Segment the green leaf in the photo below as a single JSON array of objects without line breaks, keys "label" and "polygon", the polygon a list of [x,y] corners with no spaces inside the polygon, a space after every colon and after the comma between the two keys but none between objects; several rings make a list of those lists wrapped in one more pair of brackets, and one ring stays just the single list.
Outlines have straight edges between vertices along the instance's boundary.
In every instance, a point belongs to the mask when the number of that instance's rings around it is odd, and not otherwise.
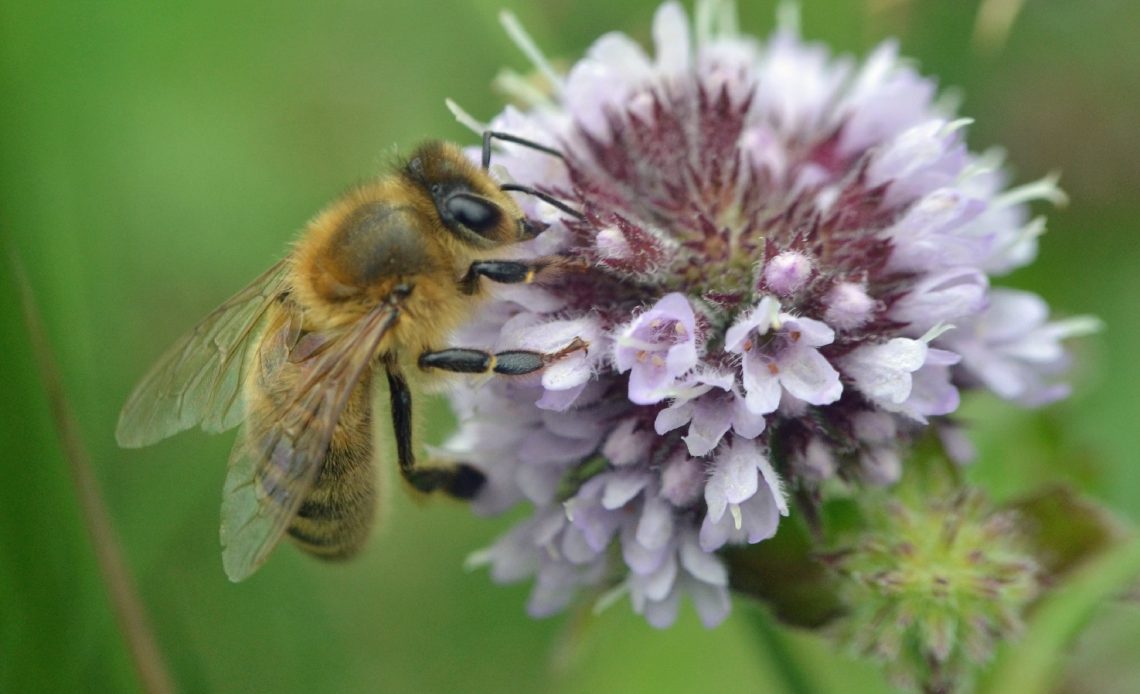
[{"label": "green leaf", "polygon": [[1070,645],[1079,632],[1091,619],[1097,610],[1126,591],[1140,573],[1140,543],[1135,538],[1119,543],[1084,564],[1070,575],[1065,583],[1054,588],[1033,612],[1026,634],[1019,642],[1006,645],[979,691],[999,693],[1015,691],[1025,693],[1052,691]]},{"label": "green leaf", "polygon": [[1018,513],[1021,527],[1035,557],[1042,566],[1047,582],[1059,581],[1124,538],[1127,532],[1121,522],[1113,518],[1106,510],[1090,501],[1079,497],[1072,488],[1065,486],[1053,486],[1008,503],[1005,507]]},{"label": "green leaf", "polygon": [[722,553],[730,568],[730,586],[738,593],[758,599],[771,607],[773,613],[780,621],[793,626],[815,628],[826,624],[841,613],[842,608],[837,592],[836,577],[817,555],[808,532],[799,516],[782,520],[776,535],[771,539],[752,545],[729,548]]}]

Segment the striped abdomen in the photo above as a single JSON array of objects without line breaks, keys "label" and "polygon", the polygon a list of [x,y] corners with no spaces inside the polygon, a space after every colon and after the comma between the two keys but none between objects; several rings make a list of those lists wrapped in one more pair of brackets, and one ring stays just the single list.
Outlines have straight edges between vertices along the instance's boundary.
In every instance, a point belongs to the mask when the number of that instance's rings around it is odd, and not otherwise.
[{"label": "striped abdomen", "polygon": [[[304,551],[325,559],[345,559],[357,553],[366,541],[374,519],[377,494],[372,458],[373,448],[371,425],[371,374],[366,373],[351,394],[333,429],[326,455],[320,462],[301,453],[278,461],[268,444],[266,458],[260,462],[255,474],[261,504],[273,505],[280,509],[295,503],[300,484],[294,480],[306,476],[300,466],[316,465],[315,477],[289,522],[286,532]],[[247,383],[250,424],[253,431],[284,431],[292,445],[282,452],[308,451],[319,436],[321,414],[294,407],[285,407],[295,396],[298,384],[306,382],[306,370],[288,359],[288,345],[293,343],[284,330],[274,334],[276,340],[263,346],[256,358],[256,369]],[[258,426],[261,418],[274,418],[274,426]]]},{"label": "striped abdomen", "polygon": [[316,556],[327,559],[346,559],[357,553],[366,541],[374,520],[377,494],[374,467],[369,383],[365,382],[358,386],[334,433],[328,454],[309,492],[291,522],[287,532],[299,547]]}]

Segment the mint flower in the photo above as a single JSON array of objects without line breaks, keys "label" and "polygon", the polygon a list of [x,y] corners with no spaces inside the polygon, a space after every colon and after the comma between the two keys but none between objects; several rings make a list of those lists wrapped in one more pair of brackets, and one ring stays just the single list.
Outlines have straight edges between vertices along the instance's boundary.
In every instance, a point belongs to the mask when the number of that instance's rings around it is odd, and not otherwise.
[{"label": "mint flower", "polygon": [[546,90],[510,72],[500,79],[518,103],[484,124],[453,108],[475,130],[493,129],[557,148],[564,158],[504,142],[493,159],[497,176],[538,189],[582,213],[579,218],[532,195],[517,198],[529,216],[550,226],[518,252],[524,258],[563,258],[556,272],[540,273],[534,284],[494,288],[494,297],[453,341],[471,347],[557,351],[578,337],[590,344],[535,375],[460,385],[450,395],[461,425],[444,452],[483,471],[488,481],[471,505],[479,513],[498,513],[524,503],[533,515],[473,559],[500,581],[534,579],[528,611],[542,616],[562,610],[579,592],[605,593],[604,605],[625,597],[656,627],[671,624],[682,596],[692,600],[704,624],[714,626],[729,614],[728,569],[716,551],[727,545],[762,542],[829,478],[879,486],[899,479],[909,441],[927,426],[956,433],[948,420],[966,389],[986,389],[1013,401],[1034,405],[1064,394],[1062,340],[1095,327],[1090,319],[1054,322],[1040,297],[991,287],[995,278],[1032,261],[1044,222],[1029,216],[1027,202],[1063,199],[1052,178],[1009,189],[998,154],[972,154],[963,142],[966,125],[888,41],[861,62],[800,39],[792,12],[765,43],[737,31],[731,4],[698,0],[692,19],[673,1],[660,7],[653,22],[653,55],[621,33],[604,34],[566,73],[556,71],[510,15],[503,22],[546,82]]},{"label": "mint flower", "polygon": [[640,315],[627,327],[618,332],[612,363],[619,373],[630,372],[628,397],[631,402],[645,405],[657,403],[669,396],[673,384],[696,365],[698,360],[695,341],[695,316],[687,298],[679,293],[671,293],[662,298],[651,309]]}]

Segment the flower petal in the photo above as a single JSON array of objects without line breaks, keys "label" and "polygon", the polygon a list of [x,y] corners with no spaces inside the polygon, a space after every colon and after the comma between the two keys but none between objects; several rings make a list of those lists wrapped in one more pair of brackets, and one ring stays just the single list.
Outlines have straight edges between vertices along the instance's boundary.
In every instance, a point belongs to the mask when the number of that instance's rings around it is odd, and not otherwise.
[{"label": "flower petal", "polygon": [[792,395],[813,405],[823,405],[832,403],[840,398],[842,391],[839,374],[826,358],[815,348],[806,346],[790,346],[780,353],[778,363],[780,371],[779,378],[781,384]]}]

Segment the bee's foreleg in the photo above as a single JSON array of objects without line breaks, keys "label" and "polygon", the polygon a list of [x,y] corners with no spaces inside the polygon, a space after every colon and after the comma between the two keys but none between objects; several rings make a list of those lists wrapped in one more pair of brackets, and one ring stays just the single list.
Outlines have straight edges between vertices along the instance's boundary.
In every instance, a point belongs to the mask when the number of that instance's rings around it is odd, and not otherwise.
[{"label": "bee's foreleg", "polygon": [[581,262],[557,256],[550,256],[529,261],[495,260],[485,260],[472,262],[464,276],[459,282],[460,290],[466,294],[473,294],[478,291],[480,278],[485,277],[494,282],[505,284],[521,284],[534,282],[538,277],[547,277],[561,271],[572,271],[581,270],[584,266]]},{"label": "bee's foreleg", "polygon": [[441,490],[456,498],[467,499],[473,498],[485,482],[485,475],[469,465],[417,467],[415,459],[412,418],[412,396],[406,380],[395,364],[390,362],[386,365],[391,399],[391,409],[400,473],[415,489],[426,493]]},{"label": "bee's foreleg", "polygon": [[565,347],[557,351],[548,353],[524,350],[512,350],[495,353],[474,349],[454,348],[422,353],[417,362],[421,368],[427,369],[434,368],[457,373],[495,373],[507,375],[522,375],[532,373],[576,351],[588,349],[588,344],[580,338],[575,338]]},{"label": "bee's foreleg", "polygon": [[460,281],[460,289],[467,294],[473,294],[478,290],[480,277],[485,277],[495,282],[507,284],[530,283],[540,271],[548,264],[542,261],[526,262],[499,260],[473,261],[464,277]]}]

